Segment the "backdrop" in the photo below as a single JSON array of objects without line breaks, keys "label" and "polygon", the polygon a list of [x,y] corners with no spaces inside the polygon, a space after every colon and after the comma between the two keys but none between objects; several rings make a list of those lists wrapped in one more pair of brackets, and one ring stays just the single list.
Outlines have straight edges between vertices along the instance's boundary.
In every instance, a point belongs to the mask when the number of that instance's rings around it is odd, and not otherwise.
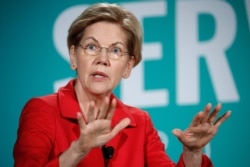
[{"label": "backdrop", "polygon": [[[172,128],[186,129],[194,115],[204,107],[209,102],[215,105],[219,102],[223,105],[222,111],[232,110],[232,116],[220,128],[218,133],[204,149],[204,153],[210,156],[216,167],[250,166],[249,156],[250,138],[249,124],[250,120],[249,100],[250,70],[250,0],[209,0],[205,1],[193,0],[174,0],[120,1],[114,0],[109,2],[118,3],[130,10],[137,16],[143,26],[144,32],[143,59],[140,65],[135,68],[130,78],[124,81],[115,89],[115,94],[127,103],[141,108],[148,111],[166,147],[166,151],[173,160],[177,161],[182,150],[182,146],[171,133]],[[52,1],[32,0],[20,1],[9,0],[0,2],[0,49],[1,59],[0,63],[1,83],[0,90],[1,94],[0,141],[0,166],[13,166],[12,150],[16,139],[16,134],[20,113],[25,103],[32,97],[48,94],[53,92],[76,74],[70,68],[66,43],[67,30],[73,19],[83,11],[87,6],[98,1],[92,0]]]}]

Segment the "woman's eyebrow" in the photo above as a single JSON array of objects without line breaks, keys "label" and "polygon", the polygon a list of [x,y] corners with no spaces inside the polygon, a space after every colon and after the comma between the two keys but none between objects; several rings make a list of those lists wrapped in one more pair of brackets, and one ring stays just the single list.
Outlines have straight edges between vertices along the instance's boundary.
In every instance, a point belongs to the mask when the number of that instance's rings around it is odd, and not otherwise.
[{"label": "woman's eyebrow", "polygon": [[[125,47],[127,46],[122,42],[119,41],[115,42],[108,46],[114,46],[119,44]],[[99,45],[99,41],[95,38],[91,36],[92,37],[88,37],[83,40],[83,41],[92,40],[98,43]]]},{"label": "woman's eyebrow", "polygon": [[124,43],[122,42],[118,42],[120,41],[116,42],[115,42],[110,45],[111,46],[118,45],[119,44],[125,47],[126,47]]},{"label": "woman's eyebrow", "polygon": [[84,41],[92,39],[93,40],[98,43],[98,40],[93,37],[88,37],[84,39]]}]

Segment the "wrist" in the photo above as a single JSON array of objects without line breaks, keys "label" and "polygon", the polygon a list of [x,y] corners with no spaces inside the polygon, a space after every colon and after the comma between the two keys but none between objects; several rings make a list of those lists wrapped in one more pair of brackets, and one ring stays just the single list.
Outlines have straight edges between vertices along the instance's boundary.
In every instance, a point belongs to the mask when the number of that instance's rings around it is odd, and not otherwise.
[{"label": "wrist", "polygon": [[202,149],[191,149],[184,146],[183,149],[183,156],[184,162],[186,167],[200,167],[202,162]]},{"label": "wrist", "polygon": [[83,149],[80,145],[78,140],[72,142],[70,148],[71,146],[72,150],[74,153],[75,154],[79,156],[85,156],[90,150],[90,148],[88,147],[83,147]]},{"label": "wrist", "polygon": [[202,149],[189,148],[184,146],[183,147],[183,153],[188,153],[196,155],[202,154]]},{"label": "wrist", "polygon": [[77,141],[73,141],[68,149],[65,151],[60,155],[59,160],[60,167],[73,167],[77,165],[88,153],[91,150],[87,149],[80,149],[79,142]]}]

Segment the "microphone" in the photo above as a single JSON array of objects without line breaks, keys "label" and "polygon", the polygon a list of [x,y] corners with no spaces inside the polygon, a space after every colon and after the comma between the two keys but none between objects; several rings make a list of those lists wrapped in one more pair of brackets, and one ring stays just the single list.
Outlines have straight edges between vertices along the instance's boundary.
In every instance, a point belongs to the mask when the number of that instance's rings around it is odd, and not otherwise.
[{"label": "microphone", "polygon": [[102,148],[102,153],[104,157],[105,160],[108,160],[112,158],[114,153],[114,148],[111,146],[106,147],[105,144]]}]

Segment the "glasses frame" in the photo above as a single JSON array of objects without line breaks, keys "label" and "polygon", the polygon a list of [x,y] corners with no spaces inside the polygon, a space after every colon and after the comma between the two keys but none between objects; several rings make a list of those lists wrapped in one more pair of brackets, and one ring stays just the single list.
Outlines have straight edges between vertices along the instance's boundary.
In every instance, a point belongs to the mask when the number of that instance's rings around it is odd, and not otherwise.
[{"label": "glasses frame", "polygon": [[121,56],[119,56],[116,58],[112,57],[110,53],[112,52],[110,51],[112,47],[113,47],[115,46],[106,47],[102,47],[97,45],[96,47],[97,47],[98,52],[94,55],[92,55],[88,53],[86,53],[87,47],[87,46],[85,47],[80,43],[78,46],[82,48],[84,51],[84,53],[90,56],[96,56],[100,54],[103,48],[104,49],[105,49],[107,54],[110,59],[115,60],[119,60],[122,56],[126,55],[130,55],[129,52],[127,52],[121,51]]}]

